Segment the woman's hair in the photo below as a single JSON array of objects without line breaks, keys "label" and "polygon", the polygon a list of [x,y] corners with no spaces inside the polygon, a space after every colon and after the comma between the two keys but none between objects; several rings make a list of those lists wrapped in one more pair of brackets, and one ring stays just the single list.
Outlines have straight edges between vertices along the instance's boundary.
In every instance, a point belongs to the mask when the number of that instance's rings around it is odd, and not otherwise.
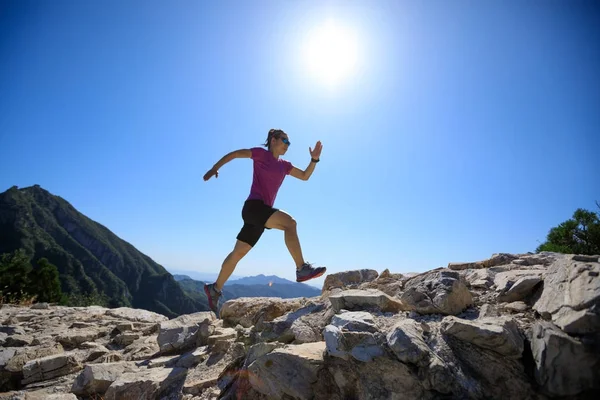
[{"label": "woman's hair", "polygon": [[286,133],[282,130],[278,129],[270,129],[268,133],[267,139],[263,145],[265,148],[266,146],[268,150],[270,150],[271,140],[273,137],[278,138],[283,134]]}]

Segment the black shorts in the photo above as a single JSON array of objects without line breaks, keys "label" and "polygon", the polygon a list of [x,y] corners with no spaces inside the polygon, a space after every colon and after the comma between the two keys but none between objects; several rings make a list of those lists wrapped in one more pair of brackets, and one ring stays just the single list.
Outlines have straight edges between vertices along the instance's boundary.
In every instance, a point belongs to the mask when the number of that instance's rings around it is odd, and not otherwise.
[{"label": "black shorts", "polygon": [[271,229],[265,227],[267,220],[279,209],[277,209],[265,204],[262,200],[253,199],[251,200],[246,200],[242,210],[242,216],[244,224],[237,236],[237,239],[250,245],[250,246],[254,246],[258,241],[265,229]]}]

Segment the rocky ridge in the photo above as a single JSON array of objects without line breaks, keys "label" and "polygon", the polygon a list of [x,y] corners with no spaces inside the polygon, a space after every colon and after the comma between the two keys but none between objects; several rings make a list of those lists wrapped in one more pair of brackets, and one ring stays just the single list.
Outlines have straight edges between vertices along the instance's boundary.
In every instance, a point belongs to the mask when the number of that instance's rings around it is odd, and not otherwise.
[{"label": "rocky ridge", "polygon": [[327,276],[320,297],[288,299],[274,298],[238,298],[224,303],[218,320],[212,312],[199,312],[170,319],[154,312],[128,308],[69,308],[37,303],[30,307],[4,305],[0,310],[0,399],[22,400],[127,399],[459,399],[508,399],[595,398],[600,392],[600,257],[541,253],[537,254],[497,254],[486,260],[467,263],[450,263],[447,267],[409,276],[371,270],[349,271]]}]

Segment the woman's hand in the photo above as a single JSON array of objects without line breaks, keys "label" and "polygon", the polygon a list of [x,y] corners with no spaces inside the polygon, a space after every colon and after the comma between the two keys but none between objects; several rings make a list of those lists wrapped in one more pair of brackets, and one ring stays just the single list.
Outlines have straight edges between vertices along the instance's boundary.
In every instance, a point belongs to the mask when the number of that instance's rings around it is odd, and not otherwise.
[{"label": "woman's hand", "polygon": [[309,151],[312,159],[318,160],[320,157],[320,156],[322,149],[322,145],[320,141],[317,141],[314,150],[310,147],[309,146]]},{"label": "woman's hand", "polygon": [[218,170],[211,168],[204,176],[203,178],[205,182],[206,181],[209,180],[212,176],[216,176],[214,177],[218,178]]}]

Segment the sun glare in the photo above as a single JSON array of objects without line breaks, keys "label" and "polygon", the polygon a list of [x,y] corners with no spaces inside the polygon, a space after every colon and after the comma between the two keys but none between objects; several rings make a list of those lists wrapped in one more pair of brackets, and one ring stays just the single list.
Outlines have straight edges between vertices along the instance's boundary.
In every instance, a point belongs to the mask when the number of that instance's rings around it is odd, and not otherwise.
[{"label": "sun glare", "polygon": [[351,75],[355,70],[357,59],[357,42],[352,32],[337,25],[332,21],[329,22],[311,31],[307,41],[305,52],[309,71],[319,79],[327,84],[334,85],[340,83]]}]

